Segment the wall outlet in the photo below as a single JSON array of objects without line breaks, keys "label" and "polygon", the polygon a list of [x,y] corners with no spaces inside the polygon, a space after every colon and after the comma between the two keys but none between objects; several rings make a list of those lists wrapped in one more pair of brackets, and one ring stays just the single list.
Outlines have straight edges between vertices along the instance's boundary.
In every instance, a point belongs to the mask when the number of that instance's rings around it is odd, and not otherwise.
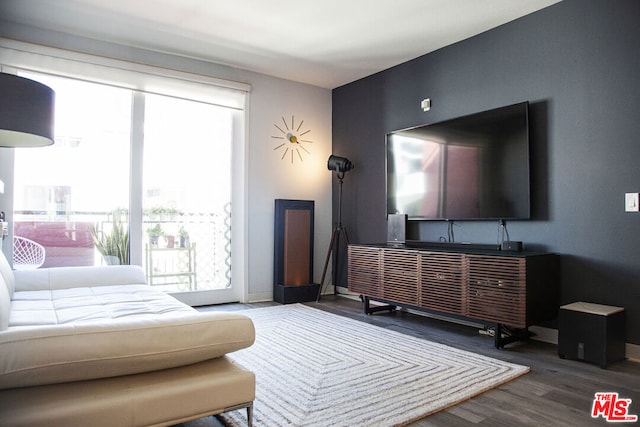
[{"label": "wall outlet", "polygon": [[625,196],[625,211],[628,212],[638,212],[640,211],[639,200],[639,195],[640,193],[626,193]]}]

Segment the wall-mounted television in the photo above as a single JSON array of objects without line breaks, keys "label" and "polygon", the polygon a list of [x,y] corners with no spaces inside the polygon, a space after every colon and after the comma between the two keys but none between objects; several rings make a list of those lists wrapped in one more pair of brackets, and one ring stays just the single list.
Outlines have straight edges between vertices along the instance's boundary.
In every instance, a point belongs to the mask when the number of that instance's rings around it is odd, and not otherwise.
[{"label": "wall-mounted television", "polygon": [[386,166],[387,214],[405,214],[412,220],[455,220],[530,219],[530,189],[528,101],[481,112],[436,123],[390,132],[386,138]]}]

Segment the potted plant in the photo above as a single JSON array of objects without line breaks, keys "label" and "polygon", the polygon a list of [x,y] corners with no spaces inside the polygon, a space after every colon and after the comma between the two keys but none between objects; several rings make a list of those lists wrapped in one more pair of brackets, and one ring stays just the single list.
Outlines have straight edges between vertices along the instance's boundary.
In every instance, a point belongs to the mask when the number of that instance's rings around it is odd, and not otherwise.
[{"label": "potted plant", "polygon": [[98,231],[93,226],[90,231],[95,246],[102,256],[107,264],[112,265],[124,265],[129,264],[129,233],[128,224],[126,227],[119,216],[114,214],[111,233],[106,233],[104,230]]},{"label": "potted plant", "polygon": [[150,245],[155,246],[157,246],[159,237],[164,235],[164,233],[160,224],[156,224],[155,226],[147,228],[147,230],[146,231],[149,237],[149,241]]},{"label": "potted plant", "polygon": [[129,217],[129,210],[126,208],[117,208],[112,211],[111,215],[114,221],[118,220],[121,222],[127,222]]},{"label": "potted plant", "polygon": [[165,208],[165,215],[167,216],[167,220],[174,222],[178,220],[178,217],[182,215],[182,212],[175,208]]},{"label": "potted plant", "polygon": [[143,214],[151,220],[154,221],[176,221],[179,216],[183,214],[182,212],[175,208],[158,206],[154,206],[149,208],[144,209]]},{"label": "potted plant", "polygon": [[188,247],[190,242],[189,241],[189,235],[188,233],[183,226],[180,226],[179,231],[178,229],[179,245],[182,248]]}]

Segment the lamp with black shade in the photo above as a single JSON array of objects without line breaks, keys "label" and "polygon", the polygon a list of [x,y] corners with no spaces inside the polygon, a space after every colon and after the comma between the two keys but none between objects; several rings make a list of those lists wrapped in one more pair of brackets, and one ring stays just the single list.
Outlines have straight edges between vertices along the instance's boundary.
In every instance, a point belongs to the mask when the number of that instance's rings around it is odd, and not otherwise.
[{"label": "lamp with black shade", "polygon": [[44,84],[22,77],[5,73],[0,73],[0,147],[40,147],[53,144],[54,140],[53,126],[54,122],[54,103],[55,95],[53,90]]},{"label": "lamp with black shade", "polygon": [[[54,143],[54,109],[55,95],[53,90],[44,84],[16,75],[0,72],[0,147],[12,148],[17,147],[41,147],[50,145]],[[3,241],[8,234],[8,226],[4,210],[0,214],[0,233]],[[4,183],[2,183],[2,192],[4,192]]]}]

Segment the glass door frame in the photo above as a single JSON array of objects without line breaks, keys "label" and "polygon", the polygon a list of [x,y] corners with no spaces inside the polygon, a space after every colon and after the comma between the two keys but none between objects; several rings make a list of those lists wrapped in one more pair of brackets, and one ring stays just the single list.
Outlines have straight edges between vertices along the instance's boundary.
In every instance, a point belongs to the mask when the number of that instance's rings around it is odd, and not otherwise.
[{"label": "glass door frame", "polygon": [[[247,221],[246,208],[247,192],[245,139],[247,118],[247,111],[237,111],[232,114],[233,126],[232,139],[232,156],[231,223],[234,224],[231,241],[231,287],[226,289],[210,290],[198,290],[183,292],[171,292],[172,296],[185,303],[192,306],[197,306],[236,302],[247,302],[248,291],[247,286],[247,270],[246,261],[248,254],[246,240]],[[131,224],[143,224],[142,195],[143,193],[142,176],[144,144],[144,94],[140,92],[134,92],[133,99],[133,123],[131,135],[131,160],[130,207],[129,212]],[[130,230],[130,263],[142,266],[144,253],[143,247],[145,240],[143,227],[133,226]]]}]

